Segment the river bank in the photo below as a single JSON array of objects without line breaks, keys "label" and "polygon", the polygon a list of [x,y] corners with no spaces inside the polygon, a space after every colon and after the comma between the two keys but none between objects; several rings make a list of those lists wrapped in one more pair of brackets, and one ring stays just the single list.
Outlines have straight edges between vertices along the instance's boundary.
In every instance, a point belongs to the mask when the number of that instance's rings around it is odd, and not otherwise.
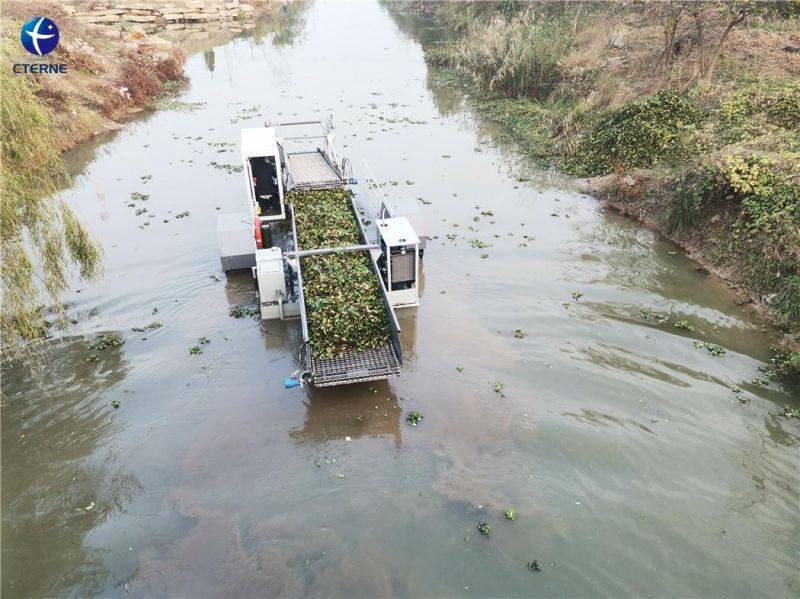
[{"label": "river bank", "polygon": [[[70,4],[50,2],[36,4],[36,10],[57,22],[60,32],[60,44],[48,58],[67,65],[67,76],[4,74],[4,84],[28,89],[7,99],[9,114],[17,112],[13,102],[34,101],[44,120],[43,127],[53,131],[56,150],[63,152],[101,133],[121,127],[131,115],[151,106],[156,97],[172,90],[183,81],[183,66],[187,52],[197,40],[222,35],[232,36],[257,26],[257,21],[269,12],[278,12],[285,3],[263,0],[245,4],[238,1],[195,2],[184,0],[165,0],[147,3],[115,2],[101,4],[81,1]],[[29,4],[14,1],[3,3],[4,25],[2,33],[3,57],[8,63],[25,62],[31,58],[19,44],[19,28],[32,14]],[[20,137],[24,131],[8,132]],[[4,156],[5,164],[14,157]]]},{"label": "river bank", "polygon": [[707,5],[680,3],[623,6],[604,3],[569,3],[554,5],[449,3],[416,3],[417,10],[435,14],[452,35],[446,44],[425,44],[426,60],[431,67],[447,70],[466,85],[480,114],[507,127],[511,135],[534,160],[580,178],[581,186],[616,210],[636,219],[687,250],[692,258],[727,281],[783,331],[786,347],[799,348],[800,312],[800,141],[797,134],[800,117],[800,29],[795,8],[783,4],[759,5],[735,24],[736,15]]},{"label": "river bank", "polygon": [[[58,196],[70,179],[62,157],[63,153],[99,135],[119,128],[146,110],[174,107],[170,98],[186,84],[184,65],[187,55],[246,34],[258,39],[285,26],[303,4],[260,0],[248,5],[237,0],[205,2],[177,0],[142,3],[120,1],[101,4],[80,0],[70,4],[7,2],[2,4],[3,20],[0,48],[6,67],[0,70],[2,154],[1,187],[3,199],[2,209],[3,303],[0,333],[6,356],[23,351],[29,341],[48,337],[53,326],[70,325],[60,295],[68,288],[71,269],[79,272],[82,280],[92,280],[103,270],[102,248]],[[59,28],[59,45],[45,58],[35,58],[20,45],[20,27],[35,14],[50,17]],[[33,74],[12,65],[58,65],[64,73]]]}]

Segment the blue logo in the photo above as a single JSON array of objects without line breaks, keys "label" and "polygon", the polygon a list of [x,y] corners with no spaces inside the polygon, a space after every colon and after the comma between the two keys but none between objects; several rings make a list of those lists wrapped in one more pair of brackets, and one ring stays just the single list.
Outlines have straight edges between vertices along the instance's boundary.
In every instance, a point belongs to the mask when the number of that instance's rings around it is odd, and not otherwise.
[{"label": "blue logo", "polygon": [[42,17],[36,16],[25,23],[22,27],[20,36],[22,45],[30,53],[39,56],[43,56],[51,52],[57,47],[59,39],[59,30],[55,23],[47,17]]}]

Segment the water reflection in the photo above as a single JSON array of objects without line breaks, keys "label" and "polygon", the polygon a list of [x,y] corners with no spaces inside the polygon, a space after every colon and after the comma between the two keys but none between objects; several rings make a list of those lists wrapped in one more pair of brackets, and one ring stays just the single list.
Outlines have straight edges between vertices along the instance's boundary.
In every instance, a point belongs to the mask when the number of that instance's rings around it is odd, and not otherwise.
[{"label": "water reflection", "polygon": [[388,381],[376,381],[371,383],[365,383],[340,387],[309,389],[305,403],[307,410],[303,425],[290,430],[289,435],[296,443],[320,446],[334,440],[384,437],[392,437],[398,450],[401,445],[401,423],[402,405]]},{"label": "water reflection", "polygon": [[99,551],[84,545],[85,536],[113,514],[122,510],[143,489],[136,477],[119,466],[113,450],[104,446],[107,439],[125,427],[124,413],[125,393],[121,391],[113,396],[124,404],[119,411],[112,408],[108,391],[124,380],[128,373],[128,365],[120,348],[110,348],[101,353],[100,363],[86,362],[89,352],[86,338],[71,338],[52,344],[35,368],[25,364],[6,364],[3,370],[2,447],[3,467],[2,518],[2,595],[15,597],[52,596],[69,587],[84,596],[100,591],[107,572]]},{"label": "water reflection", "polygon": [[213,48],[212,48],[203,52],[204,61],[207,69],[210,73],[213,73],[215,69],[215,52]]}]

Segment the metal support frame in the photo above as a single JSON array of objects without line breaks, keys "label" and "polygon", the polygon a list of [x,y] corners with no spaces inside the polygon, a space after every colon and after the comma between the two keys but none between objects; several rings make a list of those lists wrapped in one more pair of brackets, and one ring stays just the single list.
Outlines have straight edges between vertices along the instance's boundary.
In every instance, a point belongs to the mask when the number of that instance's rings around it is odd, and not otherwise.
[{"label": "metal support frame", "polygon": [[[373,270],[379,282],[379,286],[384,304],[390,315],[391,342],[400,365],[402,365],[403,360],[401,343],[399,337],[401,330],[396,314],[387,294],[387,290],[382,277],[376,259],[370,250],[368,253]],[[351,206],[361,233],[362,239],[366,240],[366,232],[362,223],[357,217],[358,211],[354,197],[351,197]]]},{"label": "metal support frame", "polygon": [[[304,342],[308,343],[310,339],[308,329],[303,287],[300,259],[297,262],[297,270],[299,297],[303,338]],[[297,242],[296,223],[293,204],[289,204],[289,208],[292,220],[292,233],[295,247],[299,247]]]},{"label": "metal support frame", "polygon": [[366,251],[373,249],[379,249],[380,246],[376,244],[366,244],[362,245],[344,246],[332,248],[324,248],[309,250],[303,250],[287,252],[286,255],[293,258],[295,257],[299,258],[303,257],[328,254],[332,253]]}]

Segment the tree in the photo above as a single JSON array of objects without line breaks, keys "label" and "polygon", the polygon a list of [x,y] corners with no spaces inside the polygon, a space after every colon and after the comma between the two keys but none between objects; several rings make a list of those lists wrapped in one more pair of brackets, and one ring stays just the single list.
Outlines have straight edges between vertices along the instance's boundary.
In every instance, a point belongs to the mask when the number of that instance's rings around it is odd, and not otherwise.
[{"label": "tree", "polygon": [[[20,348],[25,341],[41,337],[44,330],[44,304],[50,304],[54,313],[64,315],[59,298],[67,287],[71,268],[76,267],[82,279],[92,279],[101,272],[101,251],[65,202],[57,197],[57,177],[63,176],[64,168],[56,141],[50,116],[35,95],[32,80],[12,73],[10,68],[0,69],[0,137],[2,144],[0,160],[0,256],[2,260],[0,326],[0,342],[6,354]],[[5,47],[2,56],[7,58]]]},{"label": "tree", "polygon": [[664,44],[660,61],[667,66],[671,65],[675,51],[674,46],[676,33],[683,13],[688,3],[682,2],[666,2],[656,5],[656,9],[662,22],[664,38]]},{"label": "tree", "polygon": [[764,3],[754,0],[736,0],[738,1],[718,2],[716,5],[719,12],[723,14],[725,25],[723,31],[707,64],[703,66],[705,81],[711,81],[715,67],[724,45],[731,31],[738,25],[750,16],[765,8]]}]

